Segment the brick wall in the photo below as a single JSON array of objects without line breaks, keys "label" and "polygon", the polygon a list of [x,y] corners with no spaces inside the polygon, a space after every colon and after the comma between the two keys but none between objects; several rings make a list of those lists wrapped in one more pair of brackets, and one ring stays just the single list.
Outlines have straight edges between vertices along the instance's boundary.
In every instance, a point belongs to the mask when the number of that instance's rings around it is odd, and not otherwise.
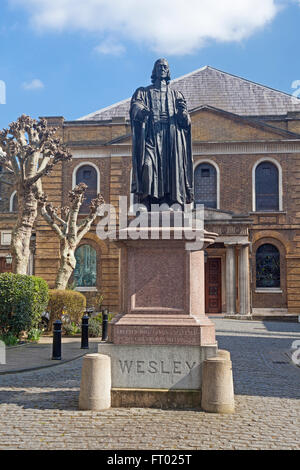
[{"label": "brick wall", "polygon": [[[283,212],[275,214],[252,214],[253,224],[250,235],[253,246],[250,260],[252,268],[252,297],[254,307],[288,307],[290,312],[300,312],[300,306],[300,222],[300,154],[284,153],[255,153],[246,151],[242,153],[225,154],[227,153],[195,155],[194,162],[212,160],[218,165],[220,172],[220,208],[239,214],[252,212],[252,168],[258,160],[272,158],[280,164],[282,169],[283,201]],[[129,143],[126,139],[118,146],[115,141],[107,145],[103,144],[127,135],[130,131],[128,123],[107,122],[107,124],[65,123],[62,118],[52,118],[51,123],[59,127],[58,133],[74,154],[73,160],[57,167],[50,176],[43,179],[43,187],[49,198],[56,206],[68,204],[67,194],[72,188],[72,174],[78,164],[90,162],[98,167],[101,176],[100,189],[105,201],[118,206],[119,195],[130,195],[130,181],[131,161]],[[265,149],[268,150],[268,142],[288,140],[287,136],[274,133],[236,118],[206,110],[195,113],[192,117],[193,142],[244,142],[246,150],[249,142],[265,142]],[[91,231],[81,243],[91,243],[96,247],[100,269],[96,285],[104,294],[104,305],[114,311],[118,311],[119,288],[119,255],[118,250],[113,243],[97,239],[95,224]],[[281,255],[282,294],[265,296],[255,293],[255,249],[265,240],[279,246]],[[45,278],[52,288],[55,279],[59,261],[59,240],[47,224],[39,218],[36,224],[35,274]],[[283,120],[265,120],[271,125],[294,132],[300,132],[300,120]],[[5,192],[2,188],[3,199],[2,204],[7,204],[11,188]],[[0,230],[8,222],[1,218],[0,223]],[[125,145],[127,150],[121,153]],[[9,219],[10,227],[13,221]]]}]

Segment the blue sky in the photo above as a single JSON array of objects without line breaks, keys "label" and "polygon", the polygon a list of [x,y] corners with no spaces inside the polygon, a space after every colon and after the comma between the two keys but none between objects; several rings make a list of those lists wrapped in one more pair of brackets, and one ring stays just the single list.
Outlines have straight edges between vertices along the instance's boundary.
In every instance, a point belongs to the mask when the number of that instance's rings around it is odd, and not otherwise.
[{"label": "blue sky", "polygon": [[172,79],[207,65],[289,93],[293,93],[292,82],[300,79],[300,62],[298,52],[300,16],[300,0],[184,0],[160,1],[156,0],[70,0],[0,0],[0,80],[6,84],[6,104],[0,104],[0,130],[23,113],[33,117],[61,115],[68,120],[72,120],[129,97],[138,86],[149,84],[154,61],[162,56],[169,60]]}]

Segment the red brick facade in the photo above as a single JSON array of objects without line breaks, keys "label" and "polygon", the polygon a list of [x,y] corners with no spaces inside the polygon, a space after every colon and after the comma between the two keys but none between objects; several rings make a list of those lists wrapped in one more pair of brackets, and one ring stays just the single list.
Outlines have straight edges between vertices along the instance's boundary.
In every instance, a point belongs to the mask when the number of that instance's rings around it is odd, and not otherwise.
[{"label": "red brick facade", "polygon": [[[227,246],[234,242],[236,269],[234,277],[236,284],[235,312],[239,312],[241,308],[240,288],[241,272],[241,246],[246,243],[249,256],[249,312],[258,309],[273,309],[288,313],[300,313],[300,110],[281,114],[253,116],[253,112],[242,115],[204,105],[191,111],[192,121],[193,153],[195,166],[201,162],[213,163],[217,171],[218,208],[206,222],[209,229],[216,229],[222,232],[214,245],[207,249],[208,257],[221,259],[220,305],[223,312],[228,308],[228,287],[226,283],[226,270]],[[76,168],[83,164],[90,164],[98,169],[100,191],[107,202],[117,206],[119,196],[130,196],[131,151],[130,124],[126,116],[95,120],[85,119],[74,122],[65,121],[61,118],[48,118],[49,124],[59,126],[59,133],[74,155],[72,161],[55,169],[51,176],[44,179],[43,186],[51,201],[58,205],[66,205],[68,192],[74,184]],[[104,304],[114,311],[119,311],[119,253],[113,243],[101,240],[96,236],[95,226],[80,244],[90,244],[97,252],[97,288],[104,294]],[[43,220],[38,219],[35,232],[34,273],[46,279],[53,286],[58,266],[59,254],[58,239]],[[279,210],[257,212],[255,205],[255,168],[261,161],[271,161],[278,169],[278,188]],[[261,291],[256,286],[256,251],[263,244],[275,245],[280,254],[280,288]],[[11,229],[16,215],[10,211],[9,201],[14,188],[3,184],[0,179],[1,200],[0,205],[0,232]],[[5,257],[9,252],[9,246],[0,244],[0,256]],[[94,293],[94,289],[86,292],[89,297]]]}]

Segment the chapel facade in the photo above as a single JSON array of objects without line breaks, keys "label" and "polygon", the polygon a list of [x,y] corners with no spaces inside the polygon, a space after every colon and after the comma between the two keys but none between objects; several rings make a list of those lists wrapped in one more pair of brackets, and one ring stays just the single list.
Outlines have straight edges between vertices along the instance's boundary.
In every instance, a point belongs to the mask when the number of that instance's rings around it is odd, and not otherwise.
[{"label": "chapel facade", "polygon": [[[206,313],[234,315],[273,313],[284,315],[300,314],[300,101],[287,94],[207,66],[171,81],[170,86],[182,92],[187,102],[192,121],[192,136],[195,186],[195,203],[205,205],[205,229],[218,234],[215,243],[206,249],[205,278]],[[100,191],[106,202],[115,205],[118,218],[119,196],[127,196],[129,213],[135,200],[130,192],[131,174],[131,130],[129,116],[130,98],[73,121],[68,121],[61,117],[47,117],[48,125],[58,128],[58,133],[73,155],[73,159],[55,168],[51,175],[43,179],[43,189],[56,207],[68,205],[68,193],[77,183],[84,182],[88,187],[85,203],[81,209],[82,217],[88,210],[89,201]],[[104,295],[104,305],[114,312],[119,310],[119,252],[113,242],[98,238],[95,225],[81,242],[76,252],[77,265],[73,277],[77,289],[87,295],[88,299],[98,290]],[[32,251],[28,272],[44,278],[53,287],[59,263],[59,240],[44,220],[38,217],[32,239]],[[13,181],[0,167],[0,273],[11,270],[10,238],[17,211],[17,201]]]}]

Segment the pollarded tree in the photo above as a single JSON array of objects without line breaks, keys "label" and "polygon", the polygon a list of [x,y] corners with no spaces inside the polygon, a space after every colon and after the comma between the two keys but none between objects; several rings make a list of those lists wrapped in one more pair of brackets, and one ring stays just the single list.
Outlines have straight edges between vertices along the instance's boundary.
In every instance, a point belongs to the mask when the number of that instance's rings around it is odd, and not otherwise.
[{"label": "pollarded tree", "polygon": [[12,174],[15,182],[15,188],[17,192],[18,204],[18,216],[17,221],[12,233],[12,242],[11,247],[13,259],[13,272],[20,274],[26,274],[30,251],[30,240],[34,223],[37,216],[37,209],[38,203],[35,195],[42,192],[41,180],[43,176],[49,175],[54,166],[61,161],[71,160],[72,156],[62,143],[60,139],[55,136],[57,129],[47,127],[47,123],[45,119],[37,121],[23,114],[18,120],[10,124],[9,128],[0,131],[0,164]]},{"label": "pollarded tree", "polygon": [[75,250],[82,239],[90,229],[97,216],[98,209],[104,202],[102,195],[98,194],[96,198],[92,200],[89,209],[89,214],[82,220],[78,219],[80,207],[81,207],[87,187],[84,183],[80,183],[73,190],[69,192],[70,205],[66,207],[61,208],[59,216],[58,209],[53,207],[53,205],[47,201],[47,197],[36,192],[36,197],[39,203],[41,214],[58,236],[60,240],[60,265],[55,285],[56,289],[65,289],[76,265]]}]

